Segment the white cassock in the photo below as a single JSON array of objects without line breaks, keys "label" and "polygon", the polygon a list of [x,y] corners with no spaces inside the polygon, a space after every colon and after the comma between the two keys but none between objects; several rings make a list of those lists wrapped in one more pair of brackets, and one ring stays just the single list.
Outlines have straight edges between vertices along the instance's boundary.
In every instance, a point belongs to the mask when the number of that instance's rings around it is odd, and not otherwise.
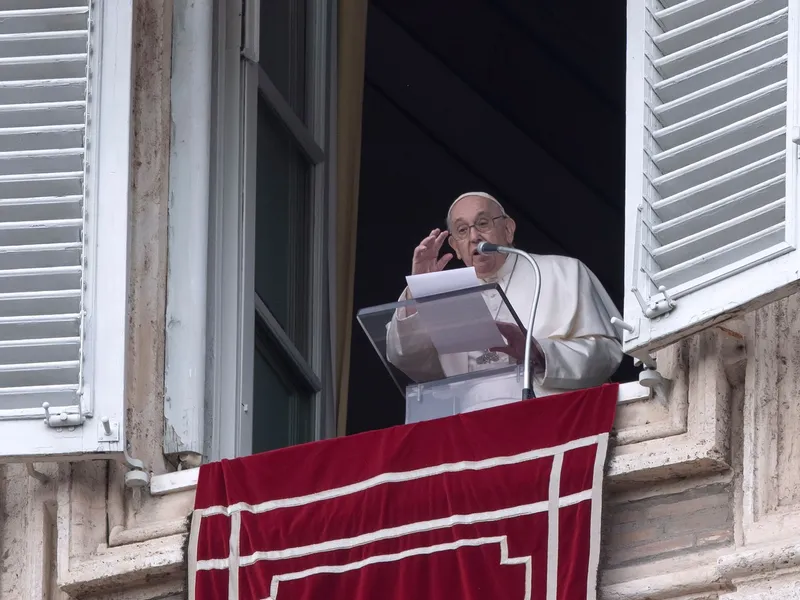
[{"label": "white cassock", "polygon": [[[621,316],[597,277],[579,260],[567,257],[534,255],[541,271],[542,287],[533,330],[533,334],[545,356],[545,367],[534,369],[532,380],[536,397],[602,385],[616,371],[623,357],[619,335],[611,322],[611,318]],[[506,354],[498,353],[499,361],[484,364],[482,351],[439,355],[420,320],[417,312],[408,318],[404,308],[399,308],[387,326],[387,359],[416,382],[426,382],[517,363]],[[524,259],[509,255],[502,267],[493,277],[479,280],[479,284],[498,283],[522,323],[527,324],[535,289],[536,276],[532,266]],[[519,400],[521,387],[514,377],[499,381],[478,382],[467,391],[469,397],[460,399],[460,412],[466,412]],[[494,320],[515,323],[497,290],[482,292]],[[409,300],[407,287],[399,300]]]}]

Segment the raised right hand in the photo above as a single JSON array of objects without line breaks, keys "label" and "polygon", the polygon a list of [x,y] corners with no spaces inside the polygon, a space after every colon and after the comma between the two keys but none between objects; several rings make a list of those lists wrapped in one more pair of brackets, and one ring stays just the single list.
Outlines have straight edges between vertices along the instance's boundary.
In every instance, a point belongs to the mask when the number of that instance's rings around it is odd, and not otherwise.
[{"label": "raised right hand", "polygon": [[412,275],[442,271],[446,265],[453,257],[451,253],[446,254],[440,258],[438,256],[442,245],[449,235],[448,231],[443,231],[439,229],[433,229],[430,234],[421,241],[414,251],[412,263]]}]

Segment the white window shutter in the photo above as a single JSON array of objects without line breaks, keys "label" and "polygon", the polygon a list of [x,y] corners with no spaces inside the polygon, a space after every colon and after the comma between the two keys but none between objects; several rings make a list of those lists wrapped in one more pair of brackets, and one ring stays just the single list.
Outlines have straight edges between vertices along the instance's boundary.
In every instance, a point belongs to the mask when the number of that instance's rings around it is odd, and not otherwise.
[{"label": "white window shutter", "polygon": [[4,0],[0,6],[0,461],[87,457],[120,452],[124,449],[124,367],[125,363],[132,27],[131,0]]},{"label": "white window shutter", "polygon": [[711,324],[797,291],[800,272],[797,178],[798,147],[792,140],[798,138],[798,23],[800,0],[628,0],[626,175],[626,273],[625,320],[631,330],[625,332],[625,351],[633,354],[663,346]]}]

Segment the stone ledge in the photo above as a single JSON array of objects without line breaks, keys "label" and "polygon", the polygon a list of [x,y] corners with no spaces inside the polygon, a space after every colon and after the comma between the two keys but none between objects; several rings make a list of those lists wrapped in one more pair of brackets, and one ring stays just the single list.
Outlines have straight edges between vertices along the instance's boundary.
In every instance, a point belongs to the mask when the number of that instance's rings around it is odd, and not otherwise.
[{"label": "stone ledge", "polygon": [[693,568],[677,568],[672,572],[599,587],[599,599],[604,600],[668,600],[689,597],[713,597],[722,592],[735,590],[737,582],[747,580],[749,585],[759,581],[764,581],[766,585],[783,571],[791,571],[800,567],[800,544],[772,545],[741,549],[718,557],[705,565]]},{"label": "stone ledge", "polygon": [[112,548],[102,549],[89,557],[71,562],[68,572],[59,577],[59,588],[71,597],[80,598],[130,588],[136,588],[154,582],[162,583],[166,580],[175,580],[182,583],[186,576],[186,546],[188,539],[188,534],[180,534]]},{"label": "stone ledge", "polygon": [[158,522],[154,524],[131,529],[127,529],[122,526],[116,526],[112,528],[109,534],[109,538],[108,547],[114,547],[123,546],[155,539],[164,538],[174,535],[188,533],[189,527],[189,519],[185,518],[175,519],[176,520]]},{"label": "stone ledge", "polygon": [[678,478],[716,473],[730,469],[727,458],[714,440],[694,442],[687,435],[682,435],[646,443],[649,447],[642,448],[640,452],[616,453],[612,448],[611,457],[606,474],[607,483],[613,488],[623,485],[650,483]]}]

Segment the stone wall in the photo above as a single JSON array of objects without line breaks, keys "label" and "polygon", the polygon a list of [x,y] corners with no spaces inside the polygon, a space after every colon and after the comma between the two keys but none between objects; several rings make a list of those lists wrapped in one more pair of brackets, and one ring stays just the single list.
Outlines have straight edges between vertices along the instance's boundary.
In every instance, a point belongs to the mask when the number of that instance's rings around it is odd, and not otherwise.
[{"label": "stone wall", "polygon": [[734,539],[733,486],[729,483],[712,483],[698,487],[625,502],[615,502],[611,500],[606,504],[603,532],[604,568],[639,565],[650,561],[701,552],[713,548],[732,546]]},{"label": "stone wall", "polygon": [[[152,499],[146,492],[123,490],[124,469],[116,463],[95,461],[82,463],[34,464],[32,472],[18,464],[0,465],[0,598],[7,600],[90,598],[138,600],[180,598],[185,587],[184,554],[188,515],[194,498],[191,492]],[[161,450],[163,431],[163,352],[165,332],[166,241],[170,124],[170,68],[172,8],[171,0],[135,0],[134,5],[134,87],[132,123],[131,240],[132,250],[127,387],[127,434],[130,454],[144,461],[148,469],[159,474],[167,469]]]}]

